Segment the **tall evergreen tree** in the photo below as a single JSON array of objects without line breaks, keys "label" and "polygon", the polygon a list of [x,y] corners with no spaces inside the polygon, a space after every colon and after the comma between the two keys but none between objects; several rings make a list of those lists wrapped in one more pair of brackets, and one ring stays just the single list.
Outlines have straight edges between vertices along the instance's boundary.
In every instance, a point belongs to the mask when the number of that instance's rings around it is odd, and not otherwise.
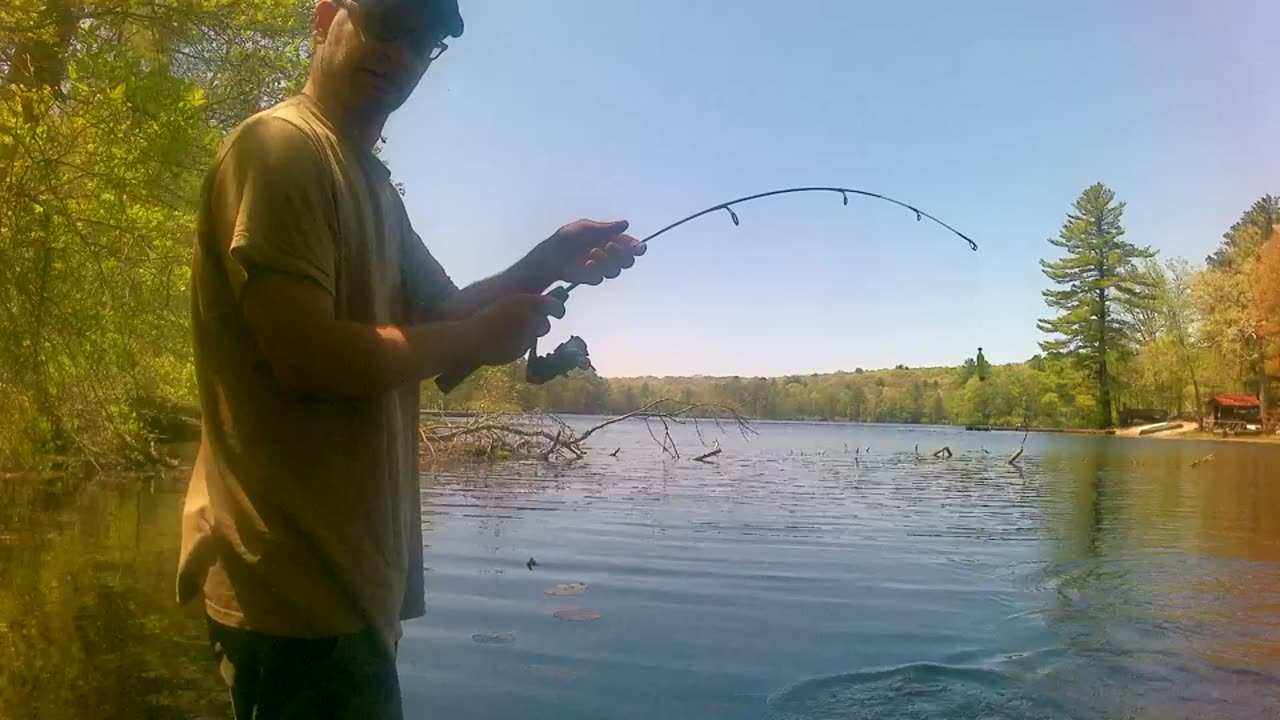
[{"label": "tall evergreen tree", "polygon": [[1057,261],[1041,260],[1043,273],[1061,288],[1043,291],[1047,305],[1060,311],[1056,318],[1039,320],[1038,329],[1057,337],[1039,343],[1042,349],[1053,355],[1067,355],[1092,374],[1097,390],[1097,427],[1106,427],[1112,424],[1112,375],[1108,364],[1115,356],[1126,354],[1133,346],[1134,328],[1131,311],[1153,301],[1150,283],[1138,270],[1135,260],[1154,257],[1155,251],[1121,240],[1125,232],[1121,222],[1125,204],[1116,201],[1114,192],[1099,182],[1086,189],[1079,197],[1056,239],[1048,239],[1051,244],[1066,251],[1066,255]]},{"label": "tall evergreen tree", "polygon": [[1280,196],[1265,195],[1254,203],[1224,235],[1220,247],[1206,259],[1209,268],[1216,270],[1238,270],[1244,265],[1258,258],[1262,247],[1271,236],[1276,225],[1280,223]]}]

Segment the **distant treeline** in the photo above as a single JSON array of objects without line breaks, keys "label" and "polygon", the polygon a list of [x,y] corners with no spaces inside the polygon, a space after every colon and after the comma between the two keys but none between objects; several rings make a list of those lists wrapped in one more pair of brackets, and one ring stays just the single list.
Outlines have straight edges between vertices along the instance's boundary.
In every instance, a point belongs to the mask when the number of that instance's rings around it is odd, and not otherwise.
[{"label": "distant treeline", "polygon": [[[424,387],[424,407],[458,410],[497,411],[546,411],[564,413],[620,414],[661,398],[732,406],[749,417],[784,420],[829,420],[884,423],[1013,425],[1027,422],[1036,427],[1091,427],[1097,414],[1095,392],[1086,372],[1069,360],[1034,357],[1027,362],[990,366],[984,381],[978,377],[973,359],[957,367],[906,368],[778,377],[663,377],[605,378],[591,372],[578,372],[540,387],[523,383],[523,363],[482,371],[445,398],[429,384]],[[1190,387],[1172,390],[1125,384],[1116,396],[1118,407],[1152,407],[1167,410],[1172,416],[1197,417]]]},{"label": "distant treeline", "polygon": [[539,387],[523,383],[523,363],[482,371],[446,398],[429,385],[424,389],[424,403],[427,407],[489,411],[539,410],[566,413],[620,414],[661,398],[732,406],[747,416],[766,419],[842,420],[865,422],[945,424],[1016,424],[1025,421],[1043,427],[1075,427],[1088,425],[1096,410],[1086,374],[1065,361],[1037,357],[1027,362],[991,367],[980,380],[974,360],[957,367],[898,369],[779,377],[674,377],[604,378],[592,372],[578,372]]}]

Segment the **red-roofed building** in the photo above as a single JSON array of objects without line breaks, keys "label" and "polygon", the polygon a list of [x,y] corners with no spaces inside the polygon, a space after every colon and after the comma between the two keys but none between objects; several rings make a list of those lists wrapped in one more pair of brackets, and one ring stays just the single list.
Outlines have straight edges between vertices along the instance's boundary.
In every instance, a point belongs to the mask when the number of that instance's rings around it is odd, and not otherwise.
[{"label": "red-roofed building", "polygon": [[1262,428],[1260,399],[1251,395],[1219,395],[1209,398],[1205,403],[1206,407],[1205,420],[1206,430],[1220,430],[1224,433],[1261,432]]}]

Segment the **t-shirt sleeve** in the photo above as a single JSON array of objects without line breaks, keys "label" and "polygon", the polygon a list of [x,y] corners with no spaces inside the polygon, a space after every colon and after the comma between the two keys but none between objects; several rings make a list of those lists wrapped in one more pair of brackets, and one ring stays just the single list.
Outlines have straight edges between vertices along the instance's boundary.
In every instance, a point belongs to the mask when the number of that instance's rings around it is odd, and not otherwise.
[{"label": "t-shirt sleeve", "polygon": [[266,270],[307,278],[334,295],[336,267],[336,220],[326,167],[317,149],[300,129],[282,119],[260,118],[243,128],[228,148],[218,168],[214,200],[221,226],[231,232],[227,258],[227,271],[237,299],[241,299],[244,286],[253,274]]},{"label": "t-shirt sleeve", "polygon": [[407,234],[404,264],[405,282],[410,316],[414,321],[423,322],[441,319],[439,312],[439,305],[459,290],[439,262],[434,258],[418,235],[412,232]]}]

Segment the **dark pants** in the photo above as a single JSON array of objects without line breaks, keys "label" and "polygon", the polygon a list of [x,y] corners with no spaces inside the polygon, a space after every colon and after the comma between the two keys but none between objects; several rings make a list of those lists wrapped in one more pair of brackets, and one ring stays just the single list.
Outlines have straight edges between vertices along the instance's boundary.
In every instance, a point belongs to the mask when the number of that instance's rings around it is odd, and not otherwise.
[{"label": "dark pants", "polygon": [[369,630],[356,634],[313,639],[279,637],[229,627],[207,618],[210,640],[220,672],[230,689],[235,720],[291,720],[295,718],[393,720],[402,720],[400,692],[394,659],[387,656],[375,634]]}]

